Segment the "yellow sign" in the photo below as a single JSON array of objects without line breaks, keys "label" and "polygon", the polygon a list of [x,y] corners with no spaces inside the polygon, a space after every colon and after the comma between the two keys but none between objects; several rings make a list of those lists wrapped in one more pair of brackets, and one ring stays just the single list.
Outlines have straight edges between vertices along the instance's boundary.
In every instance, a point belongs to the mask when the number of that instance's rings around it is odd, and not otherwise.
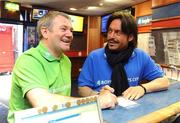
[{"label": "yellow sign", "polygon": [[19,11],[19,4],[10,2],[5,2],[5,9],[12,11]]},{"label": "yellow sign", "polygon": [[69,15],[71,19],[72,23],[73,31],[78,32],[83,32],[83,25],[84,17],[81,16]]}]

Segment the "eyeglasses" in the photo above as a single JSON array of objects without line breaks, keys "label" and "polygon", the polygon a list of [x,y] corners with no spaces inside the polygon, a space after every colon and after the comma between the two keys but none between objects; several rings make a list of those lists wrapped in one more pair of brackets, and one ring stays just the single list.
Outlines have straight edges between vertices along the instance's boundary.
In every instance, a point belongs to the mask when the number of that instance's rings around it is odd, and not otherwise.
[{"label": "eyeglasses", "polygon": [[108,34],[112,34],[114,31],[114,35],[119,36],[123,34],[125,34],[120,30],[114,30],[110,28],[109,28],[107,32]]}]

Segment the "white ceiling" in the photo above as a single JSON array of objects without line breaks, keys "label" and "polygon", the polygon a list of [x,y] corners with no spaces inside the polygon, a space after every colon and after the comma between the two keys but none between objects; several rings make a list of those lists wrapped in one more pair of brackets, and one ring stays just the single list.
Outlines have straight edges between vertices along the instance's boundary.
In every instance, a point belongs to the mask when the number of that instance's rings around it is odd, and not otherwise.
[{"label": "white ceiling", "polygon": [[[136,4],[139,3],[146,1],[147,0],[109,0],[110,2],[105,1],[107,0],[4,0],[7,1],[11,1],[20,3],[26,6],[33,5],[37,5],[44,6],[57,9],[57,10],[71,13],[85,15],[103,15],[112,12],[116,10],[119,10]],[[93,10],[87,10],[88,5],[89,6],[96,6],[97,8]],[[72,7],[74,8],[78,8],[77,9],[76,11],[72,11],[68,9]],[[98,5],[101,3],[103,3],[103,6]]]}]

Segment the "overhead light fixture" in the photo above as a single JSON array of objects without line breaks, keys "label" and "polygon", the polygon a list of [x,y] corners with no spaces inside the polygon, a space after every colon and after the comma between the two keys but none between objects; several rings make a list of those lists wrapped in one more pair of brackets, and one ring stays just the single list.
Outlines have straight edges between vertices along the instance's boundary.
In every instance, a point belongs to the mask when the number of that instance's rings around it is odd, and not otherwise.
[{"label": "overhead light fixture", "polygon": [[74,8],[68,8],[72,11],[76,11],[78,9]]},{"label": "overhead light fixture", "polygon": [[103,3],[99,3],[99,6],[103,6],[104,4]]},{"label": "overhead light fixture", "polygon": [[89,10],[93,10],[99,8],[95,6],[90,6],[86,8]]}]

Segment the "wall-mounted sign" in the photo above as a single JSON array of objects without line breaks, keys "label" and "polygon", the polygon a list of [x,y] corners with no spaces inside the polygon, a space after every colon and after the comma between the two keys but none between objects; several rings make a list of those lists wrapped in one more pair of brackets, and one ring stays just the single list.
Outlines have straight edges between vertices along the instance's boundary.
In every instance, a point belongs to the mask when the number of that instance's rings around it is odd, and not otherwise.
[{"label": "wall-mounted sign", "polygon": [[152,19],[152,15],[149,15],[145,16],[137,17],[137,21],[136,19],[138,26],[146,25],[150,24]]},{"label": "wall-mounted sign", "polygon": [[5,2],[5,9],[6,9],[10,11],[19,11],[19,4],[10,2]]}]

